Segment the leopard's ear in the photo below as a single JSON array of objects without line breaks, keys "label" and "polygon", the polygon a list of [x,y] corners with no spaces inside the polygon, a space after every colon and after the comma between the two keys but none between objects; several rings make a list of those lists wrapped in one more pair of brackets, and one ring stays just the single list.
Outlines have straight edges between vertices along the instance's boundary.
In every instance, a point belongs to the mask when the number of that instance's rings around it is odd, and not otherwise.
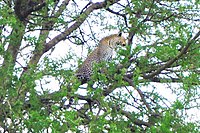
[{"label": "leopard's ear", "polygon": [[118,35],[120,38],[122,36],[122,32],[119,32]]}]

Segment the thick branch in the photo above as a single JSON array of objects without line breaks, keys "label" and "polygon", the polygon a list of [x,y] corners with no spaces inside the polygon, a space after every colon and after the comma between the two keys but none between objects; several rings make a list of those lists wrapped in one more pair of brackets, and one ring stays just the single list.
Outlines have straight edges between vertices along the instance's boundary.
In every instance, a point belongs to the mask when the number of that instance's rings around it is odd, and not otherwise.
[{"label": "thick branch", "polygon": [[[46,52],[56,45],[56,44],[62,40],[64,40],[66,37],[67,36],[72,32],[78,28],[86,19],[89,15],[89,14],[95,10],[103,8],[107,6],[107,1],[103,1],[105,2],[100,2],[94,3],[85,10],[77,19],[75,23],[68,28],[66,29],[65,30],[62,34],[57,35],[56,37],[46,44],[44,51],[45,52]],[[111,5],[119,1],[120,0],[110,0],[109,3],[110,1],[110,5]]]},{"label": "thick branch", "polygon": [[[79,17],[80,18],[77,18],[76,22],[68,28],[66,28],[64,32],[58,35],[50,41],[47,43],[45,45],[43,50],[39,52],[35,53],[31,60],[30,59],[29,65],[35,64],[35,66],[38,62],[40,58],[44,53],[48,51],[52,48],[59,42],[62,40],[66,39],[66,36],[70,35],[73,31],[77,29],[86,19],[89,15],[89,14],[95,10],[103,8],[107,6],[107,1],[103,1],[105,2],[100,2],[94,3],[85,10]],[[120,0],[110,0],[110,5],[111,5],[119,1]],[[62,9],[58,10],[55,14],[55,16],[58,16],[63,10],[64,9],[60,10]],[[61,4],[64,4],[60,6],[62,7],[62,8],[69,3],[68,2],[67,0]]]},{"label": "thick branch", "polygon": [[[46,20],[43,24],[42,22],[42,29],[49,29],[47,30],[42,30],[40,33],[39,39],[40,41],[40,45],[44,45],[47,38],[49,34],[50,30],[49,28],[52,28],[55,23],[54,21],[51,21],[51,18],[50,20]],[[44,53],[43,50],[37,50],[37,48],[36,46],[35,52],[29,63],[29,65],[33,65],[34,64],[36,65],[41,57]],[[65,0],[65,2],[64,0],[60,6],[59,5],[59,10],[57,12],[56,11],[52,17],[57,18],[59,17],[66,8],[67,4],[68,6],[69,0]],[[48,12],[46,12],[46,16],[48,17]],[[24,73],[23,71],[22,75]]]},{"label": "thick branch", "polygon": [[23,0],[16,0],[15,3],[15,8],[14,6],[15,13],[21,21],[25,20],[28,16],[29,15],[33,12],[37,11],[41,9],[43,8],[41,7],[43,7],[47,4],[44,2],[40,3],[38,2],[34,2],[30,0],[29,1]]},{"label": "thick branch", "polygon": [[12,30],[11,34],[9,36],[10,40],[9,41],[8,50],[7,48],[7,53],[10,54],[11,58],[8,59],[6,58],[7,56],[4,57],[5,60],[4,61],[3,66],[12,65],[14,66],[14,64],[16,61],[17,55],[19,51],[20,45],[21,47],[21,42],[23,38],[23,36],[25,32],[25,28],[26,24],[24,26],[23,24],[19,22],[18,24],[17,22],[15,26]]}]

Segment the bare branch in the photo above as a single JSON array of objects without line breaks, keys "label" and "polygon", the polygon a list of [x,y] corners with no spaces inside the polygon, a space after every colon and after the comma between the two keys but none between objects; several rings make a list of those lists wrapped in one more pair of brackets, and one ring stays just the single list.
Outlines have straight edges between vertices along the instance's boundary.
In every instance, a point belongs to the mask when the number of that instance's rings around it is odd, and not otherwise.
[{"label": "bare branch", "polygon": [[126,27],[128,27],[128,24],[126,14],[122,14],[118,12],[116,12],[112,10],[109,8],[105,10],[109,11],[111,13],[115,14],[115,15],[123,17],[123,18],[125,22]]},{"label": "bare branch", "polygon": [[152,112],[151,111],[151,109],[149,105],[146,101],[143,93],[140,89],[136,88],[135,85],[134,85],[132,80],[126,77],[124,77],[124,80],[127,81],[130,85],[131,86],[136,89],[139,94],[141,98],[141,99],[146,107],[147,107],[148,111]]}]

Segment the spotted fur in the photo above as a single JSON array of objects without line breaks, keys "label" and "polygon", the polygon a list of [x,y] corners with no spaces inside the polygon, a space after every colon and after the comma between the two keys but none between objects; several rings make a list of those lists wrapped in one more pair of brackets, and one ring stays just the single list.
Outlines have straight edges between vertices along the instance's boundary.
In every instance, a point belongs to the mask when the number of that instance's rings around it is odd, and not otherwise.
[{"label": "spotted fur", "polygon": [[126,41],[124,37],[121,36],[121,33],[117,34],[115,34],[105,37],[104,38],[100,40],[99,45],[86,59],[83,63],[79,68],[76,73],[77,78],[81,81],[82,84],[87,82],[90,78],[92,74],[93,70],[92,69],[94,63],[99,63],[103,61],[107,61],[111,59],[112,59],[113,51],[115,50],[116,46],[116,45],[120,45],[124,46],[126,45]]}]

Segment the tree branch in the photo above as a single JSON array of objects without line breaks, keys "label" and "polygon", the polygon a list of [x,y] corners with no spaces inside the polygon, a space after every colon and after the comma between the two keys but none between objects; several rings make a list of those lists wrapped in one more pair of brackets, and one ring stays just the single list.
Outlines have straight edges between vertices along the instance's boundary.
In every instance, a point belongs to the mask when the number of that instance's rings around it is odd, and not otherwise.
[{"label": "tree branch", "polygon": [[54,14],[53,13],[53,17],[58,18],[66,8],[70,0],[64,0],[60,6],[59,7],[58,11]]},{"label": "tree branch", "polygon": [[[53,39],[45,45],[44,53],[45,52],[46,52],[56,45],[56,44],[62,40],[64,40],[66,37],[67,36],[72,32],[78,28],[86,19],[89,15],[89,14],[95,10],[103,8],[109,5],[107,5],[107,0],[103,2],[100,2],[94,3],[85,10],[77,19],[75,23],[68,28],[67,29],[66,28],[64,32],[58,35]],[[120,0],[110,0],[109,3],[110,1],[110,5],[111,5],[119,1]]]},{"label": "tree branch", "polygon": [[[95,10],[99,9],[104,8],[109,5],[107,5],[107,0],[103,2],[100,2],[94,3],[85,10],[77,19],[75,23],[68,28],[66,28],[64,32],[58,35],[50,41],[44,45],[44,47],[42,51],[36,52],[32,58],[29,63],[29,65],[34,65],[32,64],[36,65],[38,62],[41,56],[52,48],[59,42],[62,40],[66,39],[66,36],[70,35],[73,31],[77,29],[86,19],[89,15],[89,14]],[[120,0],[112,0],[108,1],[110,2],[109,4],[111,5],[119,1]],[[61,10],[62,9],[58,10],[55,14],[55,16],[59,16],[57,15],[61,14],[61,11],[63,11],[63,9]],[[62,7],[65,7],[63,6],[68,4],[67,2],[69,1],[66,1],[61,4],[63,4]]]},{"label": "tree branch", "polygon": [[[129,119],[136,125],[141,126],[143,125],[149,127],[151,126],[151,124],[147,122],[137,119],[132,116],[131,112],[128,112],[119,108],[119,106],[116,106],[114,105],[110,108],[114,109],[120,113],[125,116]],[[78,110],[79,114],[79,116],[85,118],[85,115],[82,114],[85,114],[86,111],[90,109],[90,106],[89,108],[88,103],[87,103],[85,104],[84,105],[84,106]],[[85,100],[85,99],[90,101],[93,102],[94,102],[94,100],[90,98],[86,97],[88,98],[79,95],[78,97],[84,100]]]},{"label": "tree branch", "polygon": [[15,8],[14,6],[15,13],[21,21],[25,20],[28,16],[29,15],[33,12],[37,11],[43,8],[46,4],[45,2],[39,3],[41,2],[34,2],[30,0],[26,1],[27,0],[16,0],[15,3]]},{"label": "tree branch", "polygon": [[122,14],[118,12],[116,12],[112,10],[109,8],[105,10],[109,11],[111,13],[115,14],[115,15],[123,17],[123,18],[125,22],[126,27],[128,27],[128,24],[126,14]]},{"label": "tree branch", "polygon": [[151,112],[151,109],[149,105],[146,101],[144,95],[141,90],[135,87],[135,85],[134,85],[132,80],[126,77],[124,77],[124,80],[128,82],[130,86],[131,86],[136,89],[139,94],[141,98],[141,99],[148,110],[149,111]]},{"label": "tree branch", "polygon": [[147,122],[137,119],[134,118],[131,113],[123,110],[120,110],[121,114],[125,115],[126,117],[132,121],[133,121],[134,124],[140,126],[144,126],[142,125],[149,127],[151,126],[151,124]]},{"label": "tree branch", "polygon": [[146,76],[144,73],[143,78],[148,79],[152,78],[156,75],[160,74],[161,71],[169,67],[183,55],[186,54],[189,48],[196,40],[200,35],[200,30],[192,39],[188,41],[187,45],[183,48],[182,49],[178,55],[170,60],[165,64],[163,65],[154,72],[147,75]]}]

